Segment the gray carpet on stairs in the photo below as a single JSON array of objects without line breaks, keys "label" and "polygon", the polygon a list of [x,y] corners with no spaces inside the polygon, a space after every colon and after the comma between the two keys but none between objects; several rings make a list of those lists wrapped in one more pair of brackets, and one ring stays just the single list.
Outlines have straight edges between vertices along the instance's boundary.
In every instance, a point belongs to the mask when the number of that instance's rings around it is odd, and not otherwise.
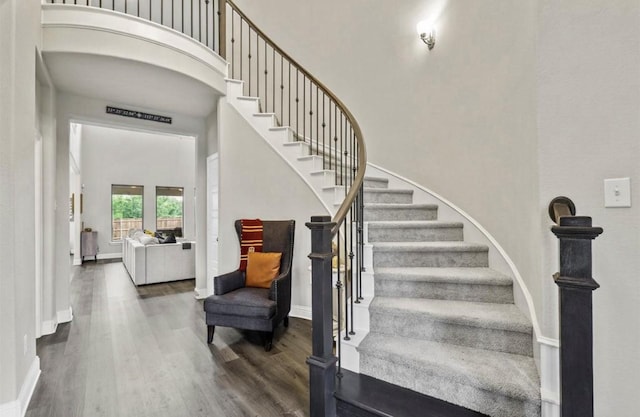
[{"label": "gray carpet on stairs", "polygon": [[533,357],[532,325],[513,303],[513,283],[511,278],[489,268],[488,246],[463,241],[462,223],[437,221],[437,206],[430,204],[413,204],[413,194],[404,190],[386,189],[384,179],[371,179],[365,194],[365,216],[369,243],[373,244],[373,256],[375,295],[369,306],[370,331],[358,348],[360,355],[360,371],[364,374],[496,417],[539,417],[541,412],[540,383]]}]

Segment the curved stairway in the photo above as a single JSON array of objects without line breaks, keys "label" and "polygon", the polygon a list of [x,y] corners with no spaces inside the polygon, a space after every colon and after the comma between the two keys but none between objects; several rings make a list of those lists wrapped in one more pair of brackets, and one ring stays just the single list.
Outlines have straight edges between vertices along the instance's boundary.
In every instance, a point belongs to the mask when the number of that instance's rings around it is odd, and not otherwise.
[{"label": "curved stairway", "polygon": [[540,416],[539,376],[532,356],[532,325],[514,305],[511,279],[488,267],[488,246],[463,241],[463,223],[437,221],[437,205],[412,204],[412,191],[388,189],[384,179],[367,179],[365,191],[365,217],[368,241],[372,245],[374,290],[375,296],[369,305],[369,332],[357,347],[360,373],[495,417]]}]

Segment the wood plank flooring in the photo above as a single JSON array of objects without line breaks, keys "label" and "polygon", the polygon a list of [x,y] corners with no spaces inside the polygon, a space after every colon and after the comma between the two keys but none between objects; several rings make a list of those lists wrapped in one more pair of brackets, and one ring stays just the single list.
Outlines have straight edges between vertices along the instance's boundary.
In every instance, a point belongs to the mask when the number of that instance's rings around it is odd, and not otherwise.
[{"label": "wood plank flooring", "polygon": [[220,327],[216,328],[213,345],[207,345],[202,301],[193,299],[194,280],[137,287],[133,285],[121,262],[98,263],[76,267],[71,285],[71,296],[74,317],[73,321],[59,326],[56,333],[38,340],[37,348],[41,363],[42,373],[27,412],[26,417],[145,417],[214,416],[235,417],[254,416],[265,417],[276,416],[299,417],[308,415],[308,369],[305,361],[311,350],[311,322],[291,318],[289,329],[277,328],[272,352],[265,352],[259,334]]}]

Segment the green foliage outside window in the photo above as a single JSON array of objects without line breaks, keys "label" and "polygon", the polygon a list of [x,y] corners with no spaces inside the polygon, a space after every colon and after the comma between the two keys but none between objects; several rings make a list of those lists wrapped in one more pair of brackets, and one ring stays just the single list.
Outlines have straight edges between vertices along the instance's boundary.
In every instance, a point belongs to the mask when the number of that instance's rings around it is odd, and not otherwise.
[{"label": "green foliage outside window", "polygon": [[183,201],[182,197],[170,196],[166,196],[158,195],[156,203],[156,216],[159,218],[181,218],[183,214]]},{"label": "green foliage outside window", "polygon": [[114,220],[119,219],[141,219],[143,214],[142,207],[143,200],[141,195],[112,195],[112,217]]}]

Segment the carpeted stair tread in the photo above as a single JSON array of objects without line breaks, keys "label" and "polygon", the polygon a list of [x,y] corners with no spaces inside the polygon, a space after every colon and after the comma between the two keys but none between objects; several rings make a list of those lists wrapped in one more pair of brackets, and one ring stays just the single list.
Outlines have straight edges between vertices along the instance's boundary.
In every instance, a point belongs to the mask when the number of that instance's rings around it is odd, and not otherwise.
[{"label": "carpeted stair tread", "polygon": [[368,225],[370,229],[375,229],[398,228],[402,229],[423,228],[462,228],[463,224],[460,222],[450,222],[434,220],[400,220],[396,221],[392,220],[387,220],[383,221],[370,221]]},{"label": "carpeted stair tread", "polygon": [[451,300],[440,300],[416,298],[392,297],[375,297],[370,305],[370,311],[374,312],[378,311],[412,314],[418,314],[426,318],[433,320],[470,326],[530,334],[532,330],[531,324],[515,305],[509,304],[486,303]]},{"label": "carpeted stair tread", "polygon": [[[540,401],[538,373],[533,358],[525,356],[423,340],[400,337],[391,338],[371,331],[358,347],[361,357],[361,363],[368,356],[389,362],[397,369],[398,379],[388,374],[383,377],[372,369],[362,369],[363,373],[418,391],[415,386],[399,383],[399,379],[407,380],[407,372],[427,378],[434,376],[464,385],[469,385],[482,390],[496,393],[517,399],[536,403]],[[448,402],[453,398],[441,398]],[[434,393],[424,393],[430,396]]]},{"label": "carpeted stair tread", "polygon": [[405,281],[415,281],[437,283],[468,284],[481,285],[512,286],[513,283],[511,278],[490,268],[485,268],[427,267],[379,267],[375,269],[375,279]]},{"label": "carpeted stair tread", "polygon": [[365,203],[364,206],[365,210],[368,209],[420,209],[436,210],[439,206],[435,204],[417,204],[413,203],[409,204],[401,203]]},{"label": "carpeted stair tread", "polygon": [[469,251],[484,252],[488,252],[488,248],[486,245],[463,242],[452,242],[446,241],[442,242],[377,242],[373,243],[374,251],[379,252],[387,251],[391,252],[398,251],[416,251],[439,252],[465,252]]}]

